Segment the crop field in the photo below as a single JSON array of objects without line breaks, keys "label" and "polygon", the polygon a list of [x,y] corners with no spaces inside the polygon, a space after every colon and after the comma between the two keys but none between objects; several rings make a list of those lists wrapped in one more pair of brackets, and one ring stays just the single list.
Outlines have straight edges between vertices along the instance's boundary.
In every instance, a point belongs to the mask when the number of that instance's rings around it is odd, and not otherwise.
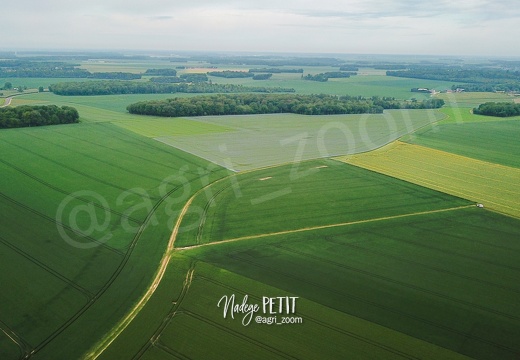
[{"label": "crop field", "polygon": [[299,164],[252,172],[219,182],[202,193],[193,201],[189,211],[184,218],[183,226],[185,230],[177,236],[176,247],[182,247],[263,234],[326,226],[428,211],[436,211],[470,204],[467,200],[457,199],[447,195],[353,167],[347,167],[333,161],[312,161]]},{"label": "crop field", "polygon": [[[418,110],[391,110],[381,114],[318,116],[309,116],[290,114],[280,114],[241,116],[229,116],[194,118],[188,121],[198,121],[208,124],[222,126],[235,131],[223,131],[181,136],[161,136],[154,139],[213,162],[234,171],[240,171],[304,160],[365,152],[382,146],[412,131],[430,125],[446,116],[435,110],[426,111]],[[139,128],[125,123],[120,126],[140,132]],[[164,128],[165,133],[170,130]]]},{"label": "crop field", "polygon": [[471,109],[483,103],[488,102],[509,102],[514,101],[512,97],[506,94],[500,93],[476,92],[470,92],[466,93],[452,93],[438,94],[437,96],[442,99],[453,108],[458,107],[469,108]]},{"label": "crop field", "polygon": [[[259,356],[314,358],[318,351],[332,348],[332,344],[344,344],[333,353],[352,357],[411,358],[458,358],[459,354],[484,359],[514,359],[519,350],[516,337],[520,316],[516,305],[519,299],[517,256],[520,249],[517,239],[520,234],[519,221],[477,208],[469,201],[365,170],[328,161],[314,161],[301,164],[304,176],[289,181],[291,166],[236,175],[237,182],[225,179],[217,183],[191,203],[190,208],[199,209],[185,215],[183,225],[196,233],[180,233],[176,241],[178,252],[173,261],[189,258],[183,266],[186,274],[185,295],[177,295],[166,326],[158,327],[154,335],[157,341],[143,345],[141,358],[174,357],[205,358],[207,341],[221,350],[212,353],[214,358],[227,358],[231,347],[251,351]],[[238,320],[225,320],[216,305],[221,296],[232,293],[250,296],[258,302],[262,295],[283,296],[297,294],[302,305],[297,314],[304,319],[304,324],[273,328],[262,324],[252,324],[245,328]],[[200,343],[193,339],[201,327],[207,335]],[[255,221],[255,214],[266,216],[263,222]],[[306,344],[304,354],[295,337]],[[225,339],[223,348],[216,346],[218,339]],[[202,234],[200,242],[188,242]]]},{"label": "crop field", "polygon": [[[223,321],[222,309],[216,309],[216,303],[223,294],[236,294],[240,299],[246,294],[255,303],[261,302],[261,296],[266,294],[293,295],[283,289],[270,286],[268,282],[254,280],[198,260],[203,258],[200,254],[194,255],[198,258],[196,264],[189,257],[176,254],[173,262],[191,264],[190,271],[193,275],[186,285],[189,289],[182,298],[176,298],[175,315],[168,319],[167,325],[155,334],[157,342],[143,345],[139,353],[141,359],[208,358],[216,359],[243,358],[259,359],[272,358],[344,358],[359,356],[370,358],[401,359],[413,356],[425,359],[464,359],[465,357],[450,351],[362,319],[303,298],[298,298],[297,311],[305,323],[281,326],[257,324],[253,323],[247,326],[241,325],[242,316],[233,320]],[[249,251],[242,246],[241,251]],[[205,336],[200,336],[202,330]],[[234,246],[233,251],[239,250]]]},{"label": "crop field", "polygon": [[[274,74],[270,80],[264,81],[256,81],[249,78],[243,79],[225,79],[212,77],[213,82],[218,83],[230,83],[248,86],[280,86],[294,88],[299,94],[314,94],[321,93],[333,95],[359,95],[367,97],[376,96],[385,97],[395,97],[401,99],[409,99],[413,98],[422,99],[428,98],[430,94],[412,93],[410,89],[416,87],[426,87],[436,89],[440,91],[445,90],[451,87],[452,83],[432,80],[409,79],[376,75],[358,75],[343,79],[330,79],[326,82],[319,82],[315,81],[301,80],[301,74]],[[332,71],[330,67],[320,72]],[[318,73],[321,71],[314,71],[311,73]]]},{"label": "crop field", "polygon": [[415,144],[429,147],[489,162],[512,167],[520,168],[520,148],[518,145],[518,135],[520,131],[520,120],[501,120],[494,121],[476,122],[458,124],[441,124],[437,127],[421,130],[414,134],[413,138],[404,138],[404,140]]},{"label": "crop field", "polygon": [[[519,233],[518,220],[513,220],[474,208],[456,210],[298,233],[280,235],[254,240],[205,246],[183,251],[182,254],[276,288],[273,296],[293,294],[327,307],[327,313],[342,321],[333,329],[343,334],[339,342],[325,329],[317,329],[315,336],[305,340],[310,352],[322,344],[325,349],[329,341],[346,346],[337,351],[345,351],[351,357],[386,358],[392,355],[376,355],[385,339],[394,354],[396,349],[404,357],[428,358],[429,348],[421,355],[410,353],[421,347],[419,340],[415,346],[392,339],[392,331],[469,356],[482,359],[515,359],[519,350],[517,336],[520,319],[517,305],[519,298],[517,256],[519,249],[517,240]],[[206,288],[205,297],[209,297],[207,307],[194,313],[212,319],[206,310],[223,295],[246,288],[241,282],[229,289],[232,283],[224,282],[223,289]],[[297,313],[305,319],[301,329],[282,329],[289,332],[293,330],[304,337],[306,327],[311,327],[324,316],[317,305]],[[364,331],[354,327],[353,333],[365,342],[370,339],[374,341],[360,349],[352,345],[352,318],[365,324]],[[285,345],[290,357],[314,358],[312,354],[302,354]],[[381,325],[388,331],[390,338],[375,335]],[[188,343],[175,349],[191,350]],[[189,325],[185,323],[175,334],[183,338],[180,330]],[[430,358],[445,358],[431,351]],[[175,341],[171,339],[171,344],[182,345]]]},{"label": "crop field", "polygon": [[[189,155],[109,124],[82,124],[78,125],[0,131],[0,144],[2,151],[0,209],[3,225],[0,240],[0,281],[8,291],[0,293],[0,326],[6,336],[0,337],[0,357],[5,358],[14,352],[24,355],[34,352],[41,358],[77,358],[117,321],[149,282],[164,249],[171,229],[169,218],[175,216],[177,195],[185,186],[200,187],[200,169],[207,170],[207,178],[220,177],[219,169]],[[167,179],[178,174],[182,167],[182,176],[190,182],[180,187],[178,181]],[[116,310],[107,304],[119,304]],[[65,338],[70,344],[62,347]]]},{"label": "crop field", "polygon": [[421,146],[397,142],[372,153],[362,154],[340,159],[348,163],[402,179],[477,202],[501,212],[515,216],[520,216],[520,192],[516,186],[520,177],[520,169],[513,167],[503,166]]},{"label": "crop field", "polygon": [[[516,185],[520,179],[519,121],[472,115],[471,109],[484,101],[512,101],[504,94],[442,94],[448,105],[440,110],[393,110],[377,115],[306,116],[290,114],[164,118],[128,114],[125,107],[134,102],[197,94],[62,96],[44,92],[16,96],[11,105],[50,104],[74,106],[80,113],[80,124],[0,130],[0,286],[0,359],[240,359],[245,358],[352,359],[517,359],[519,355],[520,309],[519,264],[520,246],[520,194]],[[215,83],[292,87],[300,94],[358,95],[426,99],[431,95],[411,92],[412,87],[449,88],[452,82],[386,77],[383,71],[361,67],[359,75],[323,83],[301,80],[301,74],[275,74],[267,80],[210,78]],[[242,313],[224,316],[219,300],[234,293],[237,302],[261,305],[255,315],[270,316],[261,310],[264,297],[296,297],[295,323],[278,326],[252,322],[244,326]],[[161,60],[79,61],[88,71],[144,72],[147,68],[200,67],[179,69],[178,73],[210,71],[208,62],[171,63]],[[0,80],[34,88],[72,79],[21,79]],[[304,67],[304,74],[337,71],[337,67]],[[218,70],[246,70],[263,66],[217,65]]]}]

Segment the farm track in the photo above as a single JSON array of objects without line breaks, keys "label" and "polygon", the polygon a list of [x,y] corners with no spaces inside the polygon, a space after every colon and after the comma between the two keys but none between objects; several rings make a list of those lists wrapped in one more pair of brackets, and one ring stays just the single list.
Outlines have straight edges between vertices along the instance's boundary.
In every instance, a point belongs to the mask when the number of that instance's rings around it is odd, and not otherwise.
[{"label": "farm track", "polygon": [[35,348],[33,354],[41,350],[49,343],[62,333],[83,314],[108,290],[117,278],[124,268],[129,260],[130,257],[142,234],[158,208],[177,188],[175,188],[162,197],[161,200],[156,203],[144,221],[139,228],[121,262],[116,270],[102,288],[95,295],[88,304],[83,307],[67,321],[57,330]]},{"label": "farm track", "polygon": [[[178,234],[182,220],[192,202],[195,198],[197,196],[208,187],[227,178],[225,177],[205,186],[197,191],[186,203],[180,212],[171,235],[165,252],[161,261],[160,266],[152,283],[148,289],[131,311],[114,328],[106,339],[108,339],[89,352],[86,357],[89,359],[96,359],[105,351],[126,328],[138,314],[152,296],[159,285],[165,273],[174,249],[174,243]],[[175,191],[175,189],[161,199],[164,200]]]},{"label": "farm track", "polygon": [[232,185],[227,186],[220,189],[214,194],[212,196],[210,200],[205,204],[199,225],[196,237],[196,244],[200,244],[202,238],[202,234],[205,223],[207,217],[207,213],[209,209],[209,207],[213,205],[215,202],[216,197],[220,194],[225,190],[231,186]]},{"label": "farm track", "polygon": [[195,269],[196,262],[193,262],[190,267],[186,274],[185,280],[180,294],[178,299],[173,304],[169,312],[163,319],[160,326],[156,329],[154,333],[146,344],[142,346],[140,350],[133,356],[132,360],[137,360],[141,358],[151,347],[156,345],[159,341],[160,337],[164,330],[168,327],[179,310],[179,308],[186,295],[188,292],[193,280]]},{"label": "farm track", "polygon": [[12,96],[5,98],[5,100],[4,104],[0,106],[0,108],[6,107],[10,106],[10,105],[12,101]]},{"label": "farm track", "polygon": [[[476,336],[430,320],[381,304],[369,299],[353,295],[350,293],[344,293],[337,290],[328,288],[320,283],[312,282],[292,274],[283,272],[279,269],[273,269],[268,266],[258,264],[254,262],[236,257],[230,256],[232,258],[238,261],[243,262],[268,272],[272,272],[277,276],[282,275],[286,277],[309,285],[314,288],[319,288],[330,293],[334,293],[344,299],[346,298],[367,305],[380,309],[386,312],[397,314],[399,317],[406,318],[443,330],[467,339],[471,339],[488,345],[508,351],[514,354],[518,354],[518,349],[511,348],[507,346]],[[388,324],[377,324],[388,327]],[[342,309],[334,308],[339,311],[343,311]],[[377,323],[375,320],[371,322]]]},{"label": "farm track", "polygon": [[374,222],[396,219],[429,214],[445,212],[474,207],[474,205],[465,205],[467,206],[462,206],[443,209],[426,211],[414,213],[396,215],[372,219],[360,220],[335,224],[323,225],[283,231],[247,236],[219,241],[215,242],[189,246],[176,248],[177,251],[184,251],[205,246],[215,246],[221,244],[268,237],[280,235],[284,235],[332,228],[341,227]]},{"label": "farm track", "polygon": [[19,360],[29,358],[33,351],[33,347],[26,341],[20,336],[11,329],[5,324],[0,320],[0,329],[19,349],[20,353]]}]

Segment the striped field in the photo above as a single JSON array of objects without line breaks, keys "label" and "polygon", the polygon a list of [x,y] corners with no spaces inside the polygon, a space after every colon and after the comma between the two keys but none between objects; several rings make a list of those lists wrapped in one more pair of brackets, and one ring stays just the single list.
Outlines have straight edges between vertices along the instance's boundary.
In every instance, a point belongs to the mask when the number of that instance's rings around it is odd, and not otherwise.
[{"label": "striped field", "polygon": [[398,141],[373,152],[345,157],[336,158],[348,163],[444,192],[483,204],[491,209],[514,216],[520,216],[520,190],[516,185],[520,180],[520,169],[496,164],[466,157],[417,145],[409,144]]}]

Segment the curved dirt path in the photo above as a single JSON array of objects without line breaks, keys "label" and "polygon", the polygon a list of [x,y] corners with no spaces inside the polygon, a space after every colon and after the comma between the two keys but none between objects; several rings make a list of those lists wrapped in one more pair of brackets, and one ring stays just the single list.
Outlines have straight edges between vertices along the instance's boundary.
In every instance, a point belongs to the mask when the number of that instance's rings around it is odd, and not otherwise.
[{"label": "curved dirt path", "polygon": [[11,104],[12,98],[13,97],[8,97],[4,99],[6,100],[5,101],[4,105],[1,105],[0,108],[9,106]]},{"label": "curved dirt path", "polygon": [[[172,256],[174,248],[174,244],[180,228],[183,219],[191,204],[196,197],[208,187],[213,185],[228,178],[229,177],[225,177],[205,186],[197,191],[186,203],[182,209],[178,217],[169,240],[166,250],[161,260],[159,268],[153,281],[148,289],[138,302],[126,316],[119,323],[104,340],[86,355],[86,359],[97,359],[117,338],[128,326],[143,308],[155,292],[160,283],[163,278],[170,260]],[[193,274],[191,276],[188,286],[189,287]]]}]

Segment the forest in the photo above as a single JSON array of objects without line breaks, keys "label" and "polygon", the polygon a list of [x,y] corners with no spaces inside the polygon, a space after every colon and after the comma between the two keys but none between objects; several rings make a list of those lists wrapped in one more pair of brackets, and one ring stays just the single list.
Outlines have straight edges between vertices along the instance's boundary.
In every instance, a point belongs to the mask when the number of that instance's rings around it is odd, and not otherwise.
[{"label": "forest", "polygon": [[473,113],[481,115],[501,117],[505,117],[520,116],[520,104],[516,104],[511,102],[502,102],[498,103],[494,102],[486,102],[486,103],[479,105],[479,107],[473,109]]},{"label": "forest", "polygon": [[256,87],[228,84],[188,83],[170,83],[138,82],[112,81],[88,81],[86,82],[64,82],[50,85],[48,90],[58,95],[75,96],[102,95],[131,94],[151,94],[180,93],[232,93],[255,92],[271,93],[278,92],[295,92],[293,88],[270,87]]},{"label": "forest", "polygon": [[220,94],[214,95],[140,102],[129,105],[127,109],[131,114],[149,115],[170,117],[193,116],[220,115],[262,114],[271,113],[292,113],[308,115],[356,114],[369,113],[382,113],[384,109],[414,108],[414,109],[437,108],[444,106],[444,101],[440,99],[433,99],[420,102],[407,102],[399,101],[393,98],[384,98],[374,97],[370,98],[347,96],[319,95],[273,94]]},{"label": "forest", "polygon": [[35,106],[23,105],[21,106],[0,108],[0,128],[14,128],[62,124],[75,123],[79,123],[79,116],[78,112],[75,108],[67,106],[59,107],[55,105],[43,106]]}]

